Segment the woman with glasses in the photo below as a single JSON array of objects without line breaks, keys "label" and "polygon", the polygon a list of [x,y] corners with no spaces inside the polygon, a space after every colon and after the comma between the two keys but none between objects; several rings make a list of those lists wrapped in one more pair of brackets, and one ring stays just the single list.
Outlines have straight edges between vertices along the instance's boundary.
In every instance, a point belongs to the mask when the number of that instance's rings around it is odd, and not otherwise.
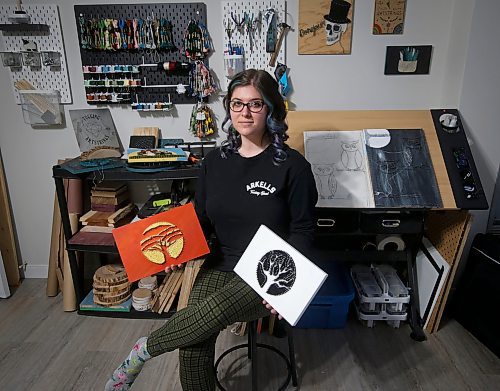
[{"label": "woman with glasses", "polygon": [[226,117],[222,124],[228,136],[221,147],[209,153],[203,161],[195,195],[195,208],[206,238],[211,240],[211,252],[207,257],[193,287],[187,307],[175,313],[164,325],[149,336],[139,339],[128,357],[117,369],[107,384],[105,390],[125,390],[129,388],[146,360],[166,352],[179,349],[180,377],[183,390],[215,390],[214,365],[216,339],[220,331],[237,321],[251,321],[277,312],[265,302],[232,270],[262,223],[285,239],[301,252],[307,254],[313,240],[314,228],[314,208],[317,201],[317,192],[310,165],[298,152],[285,145],[287,137],[286,110],[276,80],[266,71],[250,69],[237,74],[230,83],[224,102]]}]

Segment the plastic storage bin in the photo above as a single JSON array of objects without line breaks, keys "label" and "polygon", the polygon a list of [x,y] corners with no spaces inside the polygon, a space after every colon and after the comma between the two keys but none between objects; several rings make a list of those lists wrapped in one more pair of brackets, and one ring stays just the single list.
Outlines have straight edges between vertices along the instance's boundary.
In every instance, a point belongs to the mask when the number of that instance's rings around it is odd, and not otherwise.
[{"label": "plastic storage bin", "polygon": [[409,291],[399,278],[395,269],[387,265],[371,266],[356,265],[351,268],[351,276],[357,293],[355,305],[357,314],[359,319],[366,322],[368,327],[373,327],[376,320],[385,320],[390,325],[395,328],[399,327],[401,321],[407,320],[407,305],[410,300]]},{"label": "plastic storage bin", "polygon": [[344,267],[331,260],[329,261],[322,260],[314,262],[328,274],[328,277],[323,285],[295,327],[300,328],[333,329],[337,329],[345,327],[350,304],[354,297],[354,288],[348,272]]},{"label": "plastic storage bin", "polygon": [[30,67],[37,68],[41,67],[42,63],[41,57],[41,53],[40,52],[28,51],[24,51],[26,52],[22,52],[23,62],[24,66]]},{"label": "plastic storage bin", "polygon": [[44,66],[55,67],[60,67],[61,65],[61,53],[56,51],[48,51],[44,52],[41,52],[42,56],[42,63]]},{"label": "plastic storage bin", "polygon": [[40,126],[57,125],[62,124],[62,113],[60,101],[60,96],[58,91],[28,90],[19,90],[24,120],[27,124]]},{"label": "plastic storage bin", "polygon": [[19,52],[1,52],[3,66],[6,67],[22,67],[23,63],[22,62],[22,54]]}]

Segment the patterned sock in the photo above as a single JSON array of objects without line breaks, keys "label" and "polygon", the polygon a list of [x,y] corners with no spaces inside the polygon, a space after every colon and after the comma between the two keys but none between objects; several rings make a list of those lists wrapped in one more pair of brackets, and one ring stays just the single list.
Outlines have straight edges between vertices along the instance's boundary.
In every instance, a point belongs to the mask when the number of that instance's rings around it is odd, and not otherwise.
[{"label": "patterned sock", "polygon": [[122,391],[129,390],[137,376],[141,370],[145,362],[151,358],[151,356],[146,349],[147,337],[141,337],[136,343],[130,353],[120,366],[116,369],[108,381],[105,386],[105,391]]}]

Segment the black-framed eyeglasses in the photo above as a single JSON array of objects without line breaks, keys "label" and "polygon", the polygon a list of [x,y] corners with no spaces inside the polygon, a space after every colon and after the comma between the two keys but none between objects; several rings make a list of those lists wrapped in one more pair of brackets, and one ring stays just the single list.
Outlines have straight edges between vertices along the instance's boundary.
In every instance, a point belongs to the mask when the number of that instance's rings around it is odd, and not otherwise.
[{"label": "black-framed eyeglasses", "polygon": [[236,100],[231,100],[229,103],[229,107],[231,111],[236,112],[240,112],[244,109],[245,105],[252,113],[258,113],[262,111],[265,106],[265,105],[264,101],[260,100],[253,100],[244,104],[242,101]]}]

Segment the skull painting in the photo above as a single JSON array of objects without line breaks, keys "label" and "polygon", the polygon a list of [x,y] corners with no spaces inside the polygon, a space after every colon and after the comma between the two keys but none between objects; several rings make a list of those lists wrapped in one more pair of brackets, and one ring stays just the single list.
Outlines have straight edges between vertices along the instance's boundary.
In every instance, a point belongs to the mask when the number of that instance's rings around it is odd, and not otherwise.
[{"label": "skull painting", "polygon": [[336,42],[340,41],[342,35],[347,30],[348,24],[352,21],[347,17],[351,7],[351,3],[343,0],[331,0],[330,11],[328,15],[324,15],[325,23],[326,45],[330,46],[335,44]]},{"label": "skull painting", "polygon": [[347,29],[348,24],[346,23],[338,24],[340,23],[333,23],[328,21],[327,20],[325,24],[326,38],[326,43],[329,47],[330,46],[334,44],[340,40],[341,36]]}]

